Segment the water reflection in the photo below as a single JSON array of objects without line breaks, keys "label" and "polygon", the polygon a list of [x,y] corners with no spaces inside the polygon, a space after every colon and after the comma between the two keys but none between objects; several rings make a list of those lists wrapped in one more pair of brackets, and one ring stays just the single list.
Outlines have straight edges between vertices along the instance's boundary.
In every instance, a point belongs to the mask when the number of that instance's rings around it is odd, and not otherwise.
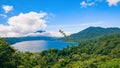
[{"label": "water reflection", "polygon": [[54,48],[61,49],[66,47],[67,46],[71,46],[70,43],[57,41],[47,41],[43,40],[40,40],[36,41],[26,41],[17,43],[12,45],[12,46],[20,51],[24,52],[27,51],[34,52],[38,52],[52,48]]}]

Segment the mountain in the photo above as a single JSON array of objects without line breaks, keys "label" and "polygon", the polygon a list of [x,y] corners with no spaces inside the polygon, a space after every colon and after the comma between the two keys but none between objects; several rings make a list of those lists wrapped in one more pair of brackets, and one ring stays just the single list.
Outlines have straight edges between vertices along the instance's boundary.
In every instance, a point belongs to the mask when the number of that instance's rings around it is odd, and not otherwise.
[{"label": "mountain", "polygon": [[73,46],[65,48],[61,49],[63,50],[53,49],[45,50],[41,52],[33,53],[28,52],[22,53],[23,52],[18,52],[13,49],[6,43],[0,39],[0,59],[1,62],[0,66],[3,68],[120,68],[120,34],[115,34],[108,36],[98,38],[100,39],[89,40],[81,42],[78,46]]},{"label": "mountain", "polygon": [[[10,47],[3,39],[0,39],[0,53],[0,66],[3,68],[120,68],[120,39],[119,28],[100,28],[100,27],[98,28],[104,31],[105,30],[103,29],[108,30],[108,32],[102,34],[106,36],[104,36],[97,38],[86,40],[79,43],[78,46],[73,46],[61,49],[62,50],[55,49],[51,49],[45,50],[41,52],[33,53],[28,52],[22,53],[24,52],[19,52]],[[23,36],[22,40],[31,40],[31,38],[36,39],[35,37],[28,37],[28,39],[27,39],[24,37]],[[90,28],[87,28],[86,31],[89,29],[90,29],[89,31],[91,32],[94,31],[92,26],[92,31],[91,30]],[[100,33],[96,33],[95,37],[102,36],[98,34]],[[115,32],[115,33],[109,33],[110,30],[110,32]],[[49,41],[49,38],[45,38],[46,40],[48,39]],[[14,41],[18,40],[17,39],[15,40],[14,38]],[[95,27],[93,28],[97,28],[99,27]],[[116,32],[115,31],[113,30],[116,30]],[[90,35],[89,33],[88,35]],[[19,39],[21,38],[17,38]],[[84,33],[84,30],[83,31]],[[41,40],[41,37],[40,38]]]},{"label": "mountain", "polygon": [[50,40],[48,41],[52,40],[50,41],[55,40],[57,39],[54,37],[41,36],[28,36],[26,37],[9,37],[5,38],[5,41],[9,43],[10,44],[14,44],[18,42],[26,41],[39,40]]},{"label": "mountain", "polygon": [[88,27],[90,28],[86,28],[86,29],[74,34],[70,35],[70,38],[78,41],[79,40],[84,40],[91,39],[103,36],[106,36],[114,34],[120,34],[120,28],[114,28],[116,27],[112,28],[108,28],[96,27]]},{"label": "mountain", "polygon": [[[113,35],[111,34],[116,34],[120,33],[120,28],[109,28],[95,27],[88,27],[90,28],[86,28],[86,29],[74,34],[73,34],[69,36],[72,40],[78,41],[90,39],[97,38],[102,36]],[[40,36],[29,36],[25,37],[11,37],[5,38],[6,42],[8,42],[10,44],[14,44],[18,42],[26,41],[37,40],[56,40],[57,39],[62,40],[59,38],[52,37]],[[37,31],[40,32],[45,32],[43,31]]]}]

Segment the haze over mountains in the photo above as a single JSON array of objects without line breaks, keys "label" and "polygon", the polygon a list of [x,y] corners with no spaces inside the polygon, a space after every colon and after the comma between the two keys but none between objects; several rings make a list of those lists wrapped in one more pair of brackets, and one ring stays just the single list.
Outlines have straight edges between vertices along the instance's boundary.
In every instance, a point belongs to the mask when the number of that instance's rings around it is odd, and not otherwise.
[{"label": "haze over mountains", "polygon": [[56,40],[56,38],[55,37],[51,37],[39,36],[29,36],[25,37],[15,37],[5,38],[6,41],[10,44],[14,44],[18,42],[28,41],[37,40],[50,40],[48,41]]},{"label": "haze over mountains", "polygon": [[[86,29],[79,32],[71,35],[69,36],[70,38],[75,40],[77,41],[80,40],[78,41],[82,40],[85,40],[99,37],[103,36],[107,36],[108,35],[120,33],[120,28],[114,27],[109,28],[95,27],[90,27],[86,28]],[[25,37],[17,37],[5,38],[8,43],[10,44],[14,44],[18,42],[26,41],[37,40],[52,40],[50,41],[55,40],[59,39],[54,37],[40,36],[29,36]]]}]

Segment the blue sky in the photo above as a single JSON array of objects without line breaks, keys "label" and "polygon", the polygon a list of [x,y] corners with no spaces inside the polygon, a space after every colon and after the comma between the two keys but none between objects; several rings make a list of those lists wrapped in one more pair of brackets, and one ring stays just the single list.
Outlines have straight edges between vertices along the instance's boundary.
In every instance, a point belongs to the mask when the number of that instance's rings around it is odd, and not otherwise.
[{"label": "blue sky", "polygon": [[[80,31],[90,26],[94,26],[109,27],[120,27],[120,5],[120,0],[28,0],[30,1],[24,0],[0,0],[0,34],[1,32],[0,36],[18,36],[37,35],[60,35],[57,33],[59,29],[65,30],[64,31],[68,34],[75,33]],[[41,34],[39,33],[35,34],[34,32],[40,30],[46,30],[46,33]],[[33,17],[36,16],[36,18]],[[33,27],[32,25],[33,23]],[[38,19],[39,18],[41,19]],[[21,21],[22,20],[24,21]],[[38,26],[39,25],[41,26]]]}]

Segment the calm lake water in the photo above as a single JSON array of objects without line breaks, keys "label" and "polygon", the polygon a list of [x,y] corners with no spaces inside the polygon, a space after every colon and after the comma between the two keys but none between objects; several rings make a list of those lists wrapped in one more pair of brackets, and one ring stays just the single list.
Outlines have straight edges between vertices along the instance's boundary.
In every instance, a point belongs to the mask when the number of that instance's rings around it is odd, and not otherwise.
[{"label": "calm lake water", "polygon": [[55,41],[50,41],[42,40],[38,40],[36,41],[26,41],[17,43],[12,45],[12,46],[20,51],[24,52],[27,51],[34,52],[38,52],[52,48],[55,48],[60,49],[64,48],[68,46],[73,46],[71,44],[67,42]]}]

